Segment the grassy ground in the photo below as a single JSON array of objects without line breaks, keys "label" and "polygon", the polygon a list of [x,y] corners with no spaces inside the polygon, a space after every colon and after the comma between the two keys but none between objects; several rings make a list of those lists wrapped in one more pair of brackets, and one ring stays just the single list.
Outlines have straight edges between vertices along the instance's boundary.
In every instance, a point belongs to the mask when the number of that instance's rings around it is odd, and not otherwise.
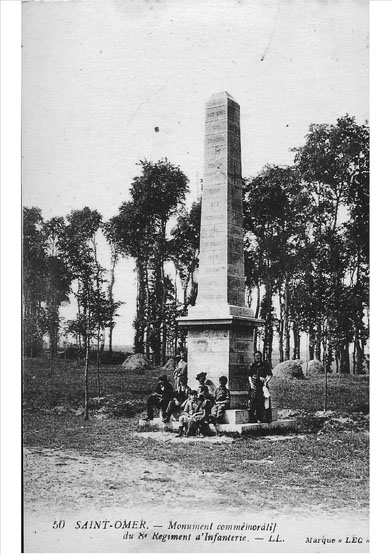
[{"label": "grassy ground", "polygon": [[[102,393],[99,399],[94,368],[91,374],[91,419],[85,423],[82,412],[83,396],[83,371],[73,363],[61,362],[51,370],[39,360],[26,360],[24,376],[24,444],[31,449],[51,449],[76,452],[81,455],[99,458],[119,453],[146,461],[160,461],[169,465],[179,465],[188,472],[216,473],[216,488],[224,502],[249,507],[260,501],[260,494],[269,508],[280,508],[284,506],[318,506],[330,511],[346,509],[355,510],[366,510],[368,503],[368,378],[360,376],[329,376],[328,414],[316,413],[324,408],[324,380],[323,376],[301,381],[272,380],[271,385],[274,406],[297,415],[300,435],[289,440],[273,441],[256,437],[241,437],[228,444],[178,443],[172,445],[137,435],[138,420],[145,407],[145,400],[162,370],[158,368],[144,373],[131,373],[123,368],[106,366],[101,368]],[[230,478],[230,490],[226,487]]]}]

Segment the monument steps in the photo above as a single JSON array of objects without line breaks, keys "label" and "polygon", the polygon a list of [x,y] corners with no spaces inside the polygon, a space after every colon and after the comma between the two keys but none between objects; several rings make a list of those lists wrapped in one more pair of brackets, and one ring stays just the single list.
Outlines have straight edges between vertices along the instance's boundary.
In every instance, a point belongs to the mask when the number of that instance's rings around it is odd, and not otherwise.
[{"label": "monument steps", "polygon": [[[277,420],[277,409],[272,409],[272,413],[273,419],[271,423],[249,423],[249,412],[245,409],[233,409],[225,412],[225,417],[224,422],[216,425],[216,431],[219,433],[238,433],[240,436],[248,433],[258,433],[261,435],[272,435],[280,432],[293,431],[297,431],[297,421],[294,419],[285,419]],[[179,425],[179,421],[172,418],[168,423],[161,422],[163,418],[159,417],[149,421],[139,420],[139,425],[155,428],[168,431],[178,431]],[[214,426],[210,425],[211,433],[215,432]]]}]

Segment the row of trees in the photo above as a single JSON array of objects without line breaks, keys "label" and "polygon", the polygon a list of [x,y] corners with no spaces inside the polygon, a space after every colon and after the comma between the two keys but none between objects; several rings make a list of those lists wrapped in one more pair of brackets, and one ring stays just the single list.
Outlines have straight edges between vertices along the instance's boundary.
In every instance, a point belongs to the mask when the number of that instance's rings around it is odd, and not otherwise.
[{"label": "row of trees", "polygon": [[[349,346],[354,344],[354,371],[362,370],[368,331],[368,253],[369,197],[368,152],[369,134],[367,125],[357,125],[353,117],[345,116],[334,125],[311,125],[304,147],[295,150],[295,163],[290,167],[266,166],[255,178],[244,180],[244,235],[247,299],[256,306],[256,315],[264,321],[255,339],[256,346],[262,340],[265,356],[271,360],[274,337],[278,338],[280,360],[299,357],[303,333],[309,337],[309,356],[324,360],[328,368],[334,357],[342,372],[349,368]],[[188,180],[181,170],[166,160],[155,163],[142,160],[140,175],[133,180],[128,201],[123,203],[114,217],[105,223],[97,211],[88,208],[45,222],[37,208],[25,209],[24,228],[24,338],[26,355],[37,355],[44,334],[49,338],[52,355],[56,353],[61,325],[60,306],[74,294],[77,301],[77,314],[74,320],[63,323],[64,331],[72,334],[81,351],[87,352],[92,337],[99,344],[103,329],[109,329],[109,350],[117,311],[121,302],[113,299],[116,263],[121,255],[135,261],[137,277],[137,301],[134,340],[135,351],[153,357],[156,364],[164,364],[166,353],[185,339],[177,333],[176,317],[186,314],[188,305],[195,302],[197,287],[194,277],[198,261],[201,204],[195,202],[189,210],[185,208]],[[109,244],[112,252],[110,270],[105,270],[100,263],[97,254],[97,234],[102,232]]]},{"label": "row of trees", "polygon": [[[194,204],[189,211],[184,208],[188,184],[187,178],[179,168],[164,160],[155,164],[145,161],[140,162],[141,176],[135,178],[130,193],[130,200],[121,205],[117,215],[105,222],[97,211],[86,207],[81,210],[74,210],[64,218],[53,218],[45,222],[39,208],[24,208],[23,240],[24,294],[24,353],[28,356],[36,356],[42,353],[43,338],[48,337],[51,357],[56,355],[61,335],[73,337],[79,354],[84,353],[87,362],[91,341],[96,344],[98,355],[103,348],[102,339],[108,329],[110,353],[112,349],[112,336],[118,309],[123,302],[114,299],[115,268],[120,256],[132,258],[136,262],[137,284],[137,300],[134,341],[134,350],[152,356],[156,364],[164,364],[167,349],[175,350],[180,339],[177,335],[176,317],[185,313],[189,303],[195,299],[193,274],[197,266],[201,207],[199,202]],[[111,252],[110,270],[103,268],[98,256],[99,234],[108,242]],[[70,301],[72,296],[76,299],[77,313],[74,319],[65,321],[60,317],[60,306]],[[182,285],[182,293],[177,291],[178,280]],[[174,268],[174,274],[168,270],[168,263]],[[172,229],[168,231],[169,221]]]},{"label": "row of trees", "polygon": [[[98,346],[105,328],[113,329],[116,312],[121,303],[113,300],[113,278],[109,283],[105,276],[106,271],[99,262],[97,251],[97,233],[104,228],[101,215],[95,210],[86,209],[74,210],[66,218],[56,217],[44,222],[40,209],[34,208],[25,208],[23,236],[24,351],[26,355],[33,356],[41,353],[43,336],[47,336],[52,357],[57,354],[61,328],[73,337],[82,352],[91,336],[96,338]],[[77,313],[74,319],[63,323],[60,314],[60,307],[70,300],[71,294],[75,297],[77,304]],[[114,267],[111,273],[114,277]]]},{"label": "row of trees", "polygon": [[300,357],[300,340],[303,333],[307,334],[309,341],[309,357],[323,360],[328,370],[334,358],[339,371],[349,371],[349,346],[353,344],[353,372],[361,372],[364,366],[365,348],[368,336],[369,282],[369,133],[367,125],[357,125],[354,118],[346,116],[339,119],[335,125],[311,125],[304,147],[295,150],[295,164],[289,167],[268,166],[253,179],[245,181],[245,245],[247,286],[249,294],[256,293],[256,314],[265,321],[260,331],[265,357],[271,360],[274,331],[278,331],[280,360]]}]

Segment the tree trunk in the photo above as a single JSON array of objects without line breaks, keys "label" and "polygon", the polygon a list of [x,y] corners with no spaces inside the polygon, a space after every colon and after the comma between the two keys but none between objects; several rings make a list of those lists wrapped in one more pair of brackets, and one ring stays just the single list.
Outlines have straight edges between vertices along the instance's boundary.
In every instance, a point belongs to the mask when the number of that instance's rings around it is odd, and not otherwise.
[{"label": "tree trunk", "polygon": [[285,360],[290,360],[290,337],[289,314],[289,297],[288,284],[288,280],[287,275],[284,282],[284,327],[285,349]]},{"label": "tree trunk", "polygon": [[152,324],[150,331],[150,346],[153,351],[153,361],[154,365],[159,366],[161,361],[161,328],[162,316],[161,312],[162,304],[162,286],[160,278],[160,268],[159,264],[155,259],[151,271],[151,278],[152,283],[151,288],[151,295],[154,300],[153,304],[150,301],[150,316],[149,320]]},{"label": "tree trunk", "polygon": [[[109,303],[113,308],[114,301],[113,292],[115,281],[115,270],[118,260],[118,254],[112,245],[111,267],[110,272],[110,279],[108,291],[109,295]],[[115,316],[112,311],[112,320],[109,326],[109,352],[111,356],[113,351],[112,344],[112,340],[114,324],[113,320]]]},{"label": "tree trunk", "polygon": [[146,282],[146,278],[144,262],[138,259],[136,260],[137,282],[136,317],[134,324],[135,329],[134,342],[134,349],[135,353],[144,353],[144,343],[145,321],[146,305],[148,301],[148,288]]},{"label": "tree trunk", "polygon": [[[257,295],[256,300],[255,314],[255,318],[259,318],[260,308],[260,287],[259,283],[257,283],[256,288]],[[254,352],[258,350],[258,341],[259,337],[258,328],[254,328],[253,339],[253,348]]]},{"label": "tree trunk", "polygon": [[[175,304],[176,315],[178,315],[178,298],[177,283],[177,279],[178,275],[177,274],[177,270],[175,270],[175,275],[174,290],[175,296],[174,300]],[[176,319],[174,327],[174,354],[178,353],[177,352],[178,334],[178,328],[177,319]]]},{"label": "tree trunk", "polygon": [[[188,305],[188,289],[190,281],[190,274],[187,274],[187,276],[184,282],[182,282],[183,290],[183,306],[184,310],[186,310]],[[176,272],[176,280],[177,278],[177,270]],[[176,290],[177,292],[177,287]]]},{"label": "tree trunk", "polygon": [[160,365],[164,366],[166,362],[167,338],[167,324],[166,317],[167,319],[166,302],[166,292],[164,271],[162,267],[162,288],[161,321],[161,344],[160,361]]},{"label": "tree trunk", "polygon": [[293,337],[294,341],[293,356],[294,359],[299,359],[301,358],[300,353],[300,333],[297,321],[295,319],[293,322]]},{"label": "tree trunk", "polygon": [[336,368],[336,373],[340,375],[340,354],[338,349],[335,349],[334,353]]},{"label": "tree trunk", "polygon": [[48,307],[49,331],[49,340],[50,344],[51,358],[54,358],[57,354],[58,341],[59,331],[58,321],[59,315],[59,311],[57,307],[50,306]]},{"label": "tree trunk", "polygon": [[[81,358],[82,344],[82,340],[80,331],[78,331],[77,338],[77,346],[78,344],[77,357],[78,367],[82,366],[81,365]],[[78,321],[80,321],[81,312],[80,297],[80,290],[81,284],[80,286],[80,281],[78,278],[78,282],[77,303],[77,311]]]},{"label": "tree trunk", "polygon": [[272,354],[273,332],[273,315],[272,292],[272,287],[269,282],[266,286],[266,291],[265,295],[266,301],[266,311],[265,332],[263,350],[263,355],[264,359],[271,364],[272,362]]},{"label": "tree trunk", "polygon": [[85,354],[84,377],[84,419],[87,420],[89,419],[89,389],[88,385],[89,369],[90,345],[90,337],[87,333],[86,340]]},{"label": "tree trunk", "polygon": [[109,328],[109,336],[108,341],[109,339],[108,348],[109,352],[112,357],[113,349],[113,328],[112,324]]},{"label": "tree trunk", "polygon": [[326,412],[328,409],[328,377],[327,368],[325,364],[324,365],[324,382],[325,386],[324,395],[324,411]]},{"label": "tree trunk", "polygon": [[166,235],[166,221],[164,220],[161,225],[161,234],[160,241],[161,245],[159,251],[160,255],[159,260],[159,275],[161,296],[160,299],[160,318],[161,330],[160,359],[158,363],[164,366],[166,357],[167,328],[166,315],[166,299],[167,293],[166,293],[165,270],[164,268]]},{"label": "tree trunk", "polygon": [[350,368],[349,351],[349,347],[348,342],[340,347],[340,372],[346,374],[350,373]]},{"label": "tree trunk", "polygon": [[97,359],[96,357],[97,365],[97,375],[98,393],[98,397],[102,396],[101,395],[101,388],[100,369],[100,329],[98,326],[97,345]]},{"label": "tree trunk", "polygon": [[363,373],[363,367],[364,355],[360,339],[360,332],[361,324],[358,324],[358,322],[354,322],[354,343],[355,363],[353,369],[353,374],[359,374]]},{"label": "tree trunk", "polygon": [[327,372],[331,373],[332,372],[333,352],[330,342],[328,342],[326,352],[326,362]]},{"label": "tree trunk", "polygon": [[85,352],[84,375],[84,413],[85,411],[84,419],[87,420],[89,419],[89,386],[88,382],[89,376],[90,350],[91,333],[90,326],[90,309],[89,288],[88,290],[89,284],[87,284],[87,300],[84,305],[84,312],[86,329],[85,336]]},{"label": "tree trunk", "polygon": [[309,350],[308,357],[309,355],[309,360],[313,360],[314,359],[315,347],[314,349],[315,341],[315,335],[313,327],[311,326],[309,330],[309,345],[308,352]]},{"label": "tree trunk", "polygon": [[284,361],[284,334],[283,313],[283,303],[281,291],[279,291],[279,307],[280,311],[279,328],[279,361],[280,363]]},{"label": "tree trunk", "polygon": [[334,355],[335,353],[336,371],[337,375],[338,374],[338,383],[340,386],[341,382],[341,371],[340,358],[340,354],[338,349],[336,349]]},{"label": "tree trunk", "polygon": [[247,285],[246,286],[245,290],[246,306],[250,308],[252,305],[253,292],[252,287],[251,287]]},{"label": "tree trunk", "polygon": [[318,321],[316,328],[316,335],[315,339],[316,343],[315,348],[315,356],[317,360],[321,361],[321,348],[322,338],[321,329],[321,325]]},{"label": "tree trunk", "polygon": [[260,290],[260,285],[259,282],[256,286],[257,297],[256,299],[255,318],[259,318],[260,308],[260,300],[261,295]]},{"label": "tree trunk", "polygon": [[167,338],[167,332],[166,323],[164,320],[162,323],[162,334],[161,332],[162,341],[161,356],[160,365],[163,367],[165,365],[166,361]]}]

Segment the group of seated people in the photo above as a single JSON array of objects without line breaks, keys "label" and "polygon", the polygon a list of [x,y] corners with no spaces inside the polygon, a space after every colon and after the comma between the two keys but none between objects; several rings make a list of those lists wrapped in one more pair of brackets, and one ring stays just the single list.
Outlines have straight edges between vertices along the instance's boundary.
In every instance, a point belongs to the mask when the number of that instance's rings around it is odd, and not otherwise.
[{"label": "group of seated people", "polygon": [[214,426],[222,420],[224,413],[230,406],[230,392],[227,386],[227,377],[222,375],[219,379],[219,387],[213,392],[206,382],[207,373],[203,372],[197,374],[198,388],[193,390],[188,387],[186,365],[182,354],[173,374],[175,387],[169,381],[167,375],[160,376],[154,392],[147,399],[147,420],[152,420],[154,407],[160,408],[163,422],[168,423],[172,417],[179,420],[178,436],[203,435],[209,435],[211,431],[210,424]]},{"label": "group of seated people", "polygon": [[[153,419],[154,406],[161,410],[163,423],[169,423],[172,417],[179,420],[178,436],[203,435],[210,435],[210,423],[215,427],[217,423],[222,422],[225,411],[230,408],[230,392],[227,386],[227,377],[222,375],[219,379],[219,387],[215,388],[211,382],[207,382],[207,372],[200,372],[196,377],[198,388],[193,390],[187,386],[187,366],[183,353],[178,358],[178,362],[173,372],[174,386],[170,383],[167,375],[160,376],[155,391],[147,398],[147,421]],[[268,384],[272,376],[270,368],[262,359],[261,353],[257,351],[254,356],[254,361],[249,370],[248,376],[249,382],[249,398],[248,403],[250,422],[271,422],[271,405]]]}]

